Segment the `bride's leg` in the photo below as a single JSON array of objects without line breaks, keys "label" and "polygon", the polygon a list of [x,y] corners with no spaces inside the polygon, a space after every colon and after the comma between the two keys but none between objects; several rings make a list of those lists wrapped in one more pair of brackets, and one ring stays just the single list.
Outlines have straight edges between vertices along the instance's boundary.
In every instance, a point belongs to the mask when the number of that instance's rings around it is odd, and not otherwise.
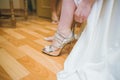
[{"label": "bride's leg", "polygon": [[52,14],[51,12],[52,16],[51,14],[52,23],[56,23],[54,24],[58,23],[58,21],[57,10],[56,3],[57,5],[57,0],[50,0],[51,10]]},{"label": "bride's leg", "polygon": [[64,0],[58,0],[57,5],[57,14],[59,18],[61,14],[62,2]]},{"label": "bride's leg", "polygon": [[61,16],[60,17],[60,21],[58,25],[58,31],[62,33],[66,36],[68,36],[71,31],[71,26],[73,21],[73,17],[76,6],[74,2],[74,0],[63,0],[62,7]]},{"label": "bride's leg", "polygon": [[[74,0],[63,0],[62,7],[61,16],[60,17],[60,21],[58,25],[57,33],[58,33],[67,38],[69,35],[70,37],[71,31],[71,27],[73,20],[74,13],[76,6],[74,2]],[[51,48],[52,45],[52,50],[55,50],[53,51],[52,52],[52,53],[59,49],[59,46],[64,45],[61,43],[62,44],[58,43],[58,41],[56,37],[54,38],[53,41],[50,47],[48,47]],[[43,52],[47,53],[45,52],[46,50],[48,53],[46,54],[49,54],[49,51],[50,50],[51,53],[51,51],[49,48],[49,50],[47,50],[48,48],[44,48],[43,51]],[[62,38],[60,36],[56,36],[59,37]],[[60,53],[56,53],[54,54],[58,54]],[[65,38],[60,39],[62,40]],[[53,54],[50,54],[50,56],[51,55]]]},{"label": "bride's leg", "polygon": [[[74,0],[65,0],[61,1],[63,0],[59,1],[62,2],[62,8],[61,12],[60,21],[58,25],[58,30],[62,33],[66,35],[67,35],[71,32],[70,28],[71,30],[71,26],[73,19],[73,14],[75,9],[75,5]],[[51,36],[44,39],[47,41],[53,41],[54,37],[53,39],[54,36]],[[53,0],[51,0],[51,1],[52,1]],[[63,32],[63,30],[64,30],[64,31]],[[67,32],[66,33],[66,31],[67,31]]]}]

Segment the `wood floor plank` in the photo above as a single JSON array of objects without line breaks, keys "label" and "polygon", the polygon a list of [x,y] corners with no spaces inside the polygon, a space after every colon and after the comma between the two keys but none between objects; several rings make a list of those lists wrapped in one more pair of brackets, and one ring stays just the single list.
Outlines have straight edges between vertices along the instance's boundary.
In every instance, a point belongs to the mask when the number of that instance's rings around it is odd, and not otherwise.
[{"label": "wood floor plank", "polygon": [[0,44],[4,43],[5,42],[7,41],[1,36],[0,37]]},{"label": "wood floor plank", "polygon": [[[44,46],[44,45],[36,43],[35,41],[27,39],[22,39],[24,40],[21,40],[23,45],[21,45],[21,46],[26,45],[28,45],[37,50],[41,50]],[[45,42],[43,41],[41,40],[41,42]],[[50,44],[49,42],[48,44]],[[20,46],[19,46],[19,47],[20,47]]]},{"label": "wood floor plank", "polygon": [[52,26],[47,26],[49,25],[45,26],[45,27],[54,31],[58,30],[57,29],[55,25],[55,28],[52,24]]},{"label": "wood floor plank", "polygon": [[48,42],[44,40],[38,39],[36,40],[34,40],[34,42],[41,45],[46,46],[51,44],[51,42]]},{"label": "wood floor plank", "polygon": [[23,28],[19,29],[21,30],[28,33],[29,34],[30,34],[38,38],[44,38],[44,36],[32,31],[33,30],[24,29],[26,28]]},{"label": "wood floor plank", "polygon": [[0,66],[0,80],[12,80],[12,78],[6,73],[4,69]]},{"label": "wood floor plank", "polygon": [[[25,43],[32,48],[33,48],[39,52],[41,53],[43,48],[46,46],[52,44],[48,42],[47,42],[44,40],[39,39],[37,42],[36,40],[32,41],[27,39],[24,39],[23,42]],[[63,64],[63,63],[66,58],[66,56],[69,54],[62,54],[62,55],[58,57],[54,57],[48,56],[46,56],[50,58],[54,61],[57,61],[58,63]],[[44,43],[46,44],[43,44]],[[25,45],[25,44],[24,43],[24,45]]]},{"label": "wood floor plank", "polygon": [[[32,24],[35,26],[30,25],[32,26],[31,29],[41,31],[39,32],[48,33],[51,31],[43,28],[41,28],[40,29],[41,25]],[[42,25],[42,27],[43,27],[43,26]]]},{"label": "wood floor plank", "polygon": [[[42,19],[44,20],[37,18],[38,19],[29,20],[37,24],[44,25],[51,25],[51,24],[50,20],[46,19]],[[46,22],[45,23],[45,21],[46,21]]]},{"label": "wood floor plank", "polygon": [[51,58],[44,57],[47,55],[42,54],[44,53],[39,52],[32,48],[27,45],[24,46],[19,47],[19,49],[21,49],[23,51],[29,56],[41,64],[47,68],[52,72],[57,73],[61,68],[62,70],[62,65],[58,64],[57,62],[50,59]]},{"label": "wood floor plank", "polygon": [[26,55],[24,54],[26,53],[21,52],[18,48],[11,43],[1,36],[0,37],[0,47],[4,48],[7,52],[10,52],[8,53],[16,59],[18,59]]},{"label": "wood floor plank", "polygon": [[[22,41],[24,44],[25,45],[26,44],[32,48],[33,48],[39,52],[42,52],[42,49],[46,46],[52,44],[44,40],[39,39],[37,42],[36,40],[32,41],[27,39],[25,39]],[[46,56],[50,58],[54,61],[56,61],[60,64],[64,64],[63,63],[66,58],[66,56],[69,54],[62,54],[62,55],[58,57],[54,57],[48,56]],[[44,43],[46,44],[43,44]]]},{"label": "wood floor plank", "polygon": [[23,78],[21,79],[24,80],[56,80],[56,75],[50,71],[50,70],[46,68],[42,65],[35,61],[35,60],[28,56],[24,56],[23,58],[17,60],[23,65],[24,65],[27,70],[29,70],[30,74],[26,76]]},{"label": "wood floor plank", "polygon": [[17,47],[18,46],[23,45],[20,39],[17,39],[10,35],[6,33],[1,30],[0,32],[5,33],[1,35],[3,37],[8,41]]},{"label": "wood floor plank", "polygon": [[14,37],[18,39],[23,39],[26,38],[22,35],[18,33],[13,30],[9,29],[4,29],[3,31]]},{"label": "wood floor plank", "polygon": [[17,31],[16,29],[16,32],[23,35],[28,39],[34,40],[38,39],[38,38],[30,34],[28,34],[28,33],[18,29]]},{"label": "wood floor plank", "polygon": [[2,68],[4,68],[4,69],[10,76],[13,80],[18,80],[29,74],[29,71],[27,70],[19,63],[11,56],[8,54],[8,52],[3,49],[0,49],[0,66],[1,64]]},{"label": "wood floor plank", "polygon": [[[25,22],[26,24],[23,24],[23,21],[19,21],[21,22],[16,23],[16,27],[19,28],[29,28],[30,23],[29,22]],[[28,23],[29,24],[27,24],[27,23]]]},{"label": "wood floor plank", "polygon": [[33,23],[39,25],[39,27],[43,28],[42,27],[44,26],[45,31],[46,29],[52,31],[50,30],[55,31],[56,31],[57,27],[57,25],[56,24],[52,24],[48,22],[46,22],[39,20],[41,21],[37,20],[29,20]]}]

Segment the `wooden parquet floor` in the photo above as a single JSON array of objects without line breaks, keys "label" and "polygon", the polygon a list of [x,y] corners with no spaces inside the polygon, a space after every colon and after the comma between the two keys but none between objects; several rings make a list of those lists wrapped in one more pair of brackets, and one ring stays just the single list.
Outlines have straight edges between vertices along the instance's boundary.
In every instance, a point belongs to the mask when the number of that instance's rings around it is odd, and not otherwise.
[{"label": "wooden parquet floor", "polygon": [[56,80],[56,73],[63,69],[63,64],[68,54],[62,54],[61,56],[57,57],[53,57],[43,54],[41,51],[43,47],[50,44],[50,42],[45,41],[44,38],[45,37],[53,35],[56,30],[57,25],[51,24],[50,20],[38,18],[32,18],[34,19],[30,19],[27,21],[18,21],[17,24],[16,28],[4,28],[0,27],[0,80]]}]

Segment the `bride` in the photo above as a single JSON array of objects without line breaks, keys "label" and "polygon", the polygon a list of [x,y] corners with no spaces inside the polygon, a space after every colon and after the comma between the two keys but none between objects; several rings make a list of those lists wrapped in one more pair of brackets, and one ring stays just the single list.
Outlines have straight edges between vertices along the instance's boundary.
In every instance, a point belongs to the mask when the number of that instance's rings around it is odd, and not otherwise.
[{"label": "bride", "polygon": [[[120,0],[95,0],[94,5],[93,3],[92,9],[89,16],[87,20],[87,24],[81,36],[74,47],[70,54],[66,60],[64,64],[64,70],[58,73],[57,76],[57,80],[120,80]],[[81,2],[81,0],[74,0],[74,1],[77,7]]]}]

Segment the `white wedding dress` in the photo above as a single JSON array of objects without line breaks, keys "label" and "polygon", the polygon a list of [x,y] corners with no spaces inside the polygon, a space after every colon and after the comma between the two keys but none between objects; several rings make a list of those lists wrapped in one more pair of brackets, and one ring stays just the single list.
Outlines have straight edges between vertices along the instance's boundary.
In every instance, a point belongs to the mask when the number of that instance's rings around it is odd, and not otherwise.
[{"label": "white wedding dress", "polygon": [[[66,60],[64,64],[64,70],[58,73],[57,76],[57,80],[120,80],[120,0],[96,0],[95,4],[94,4],[90,15],[89,16],[88,21],[86,27],[82,33],[81,37],[80,37],[70,54]],[[75,0],[76,5],[81,1],[79,0]]]}]

